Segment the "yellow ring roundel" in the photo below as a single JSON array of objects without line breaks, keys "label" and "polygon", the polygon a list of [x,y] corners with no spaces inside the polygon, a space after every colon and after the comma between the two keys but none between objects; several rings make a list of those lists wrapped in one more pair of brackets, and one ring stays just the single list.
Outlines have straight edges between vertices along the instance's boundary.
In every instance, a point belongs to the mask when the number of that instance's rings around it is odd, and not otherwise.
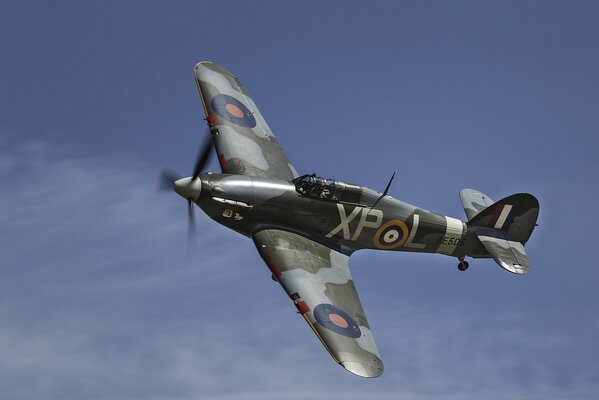
[{"label": "yellow ring roundel", "polygon": [[397,248],[404,244],[407,240],[409,233],[407,225],[402,220],[391,220],[380,226],[375,235],[373,240],[373,244],[376,248],[385,250]]}]

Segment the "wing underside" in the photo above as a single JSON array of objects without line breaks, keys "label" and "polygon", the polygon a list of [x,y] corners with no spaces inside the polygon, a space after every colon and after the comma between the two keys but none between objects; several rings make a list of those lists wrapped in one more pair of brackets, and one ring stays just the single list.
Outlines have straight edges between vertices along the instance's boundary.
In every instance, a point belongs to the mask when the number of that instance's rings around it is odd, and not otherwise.
[{"label": "wing underside", "polygon": [[268,177],[290,180],[297,177],[297,173],[251,97],[237,77],[223,67],[210,62],[205,61],[197,64],[194,73],[204,110],[216,147],[222,172],[227,173],[253,176]]},{"label": "wing underside", "polygon": [[365,377],[376,377],[382,374],[384,367],[350,273],[348,263],[349,257],[343,254],[301,236],[285,231],[269,229],[260,231],[253,236],[257,249],[274,276],[294,303],[298,311],[303,317],[334,360],[352,373]]}]

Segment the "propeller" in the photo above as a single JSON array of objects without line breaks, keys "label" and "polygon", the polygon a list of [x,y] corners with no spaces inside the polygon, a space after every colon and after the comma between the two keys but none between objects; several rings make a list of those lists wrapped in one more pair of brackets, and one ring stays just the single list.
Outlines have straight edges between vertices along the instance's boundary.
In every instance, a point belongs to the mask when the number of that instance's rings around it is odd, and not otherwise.
[{"label": "propeller", "polygon": [[210,157],[213,152],[211,151],[213,144],[212,138],[209,131],[204,140],[196,158],[196,161],[192,177],[192,181],[196,180],[210,159]]},{"label": "propeller", "polygon": [[161,192],[169,191],[173,190],[173,183],[181,177],[179,174],[174,171],[167,168],[163,168],[160,174],[158,184],[158,191]]},{"label": "propeller", "polygon": [[[196,181],[210,160],[212,152],[213,143],[210,131],[208,131],[200,147],[195,163],[192,178],[185,178],[181,179],[181,175],[172,170],[165,168],[160,173],[158,184],[158,191],[161,192],[173,190],[186,198],[186,191],[199,184],[194,185],[194,181]],[[194,203],[192,197],[187,197],[188,219],[188,236],[187,240],[188,252],[191,244],[197,236],[197,232],[194,211]],[[195,187],[196,193],[199,189]]]},{"label": "propeller", "polygon": [[191,245],[191,244],[197,237],[196,220],[195,222],[194,208],[193,203],[191,199],[188,199],[188,234],[187,241],[188,251]]}]

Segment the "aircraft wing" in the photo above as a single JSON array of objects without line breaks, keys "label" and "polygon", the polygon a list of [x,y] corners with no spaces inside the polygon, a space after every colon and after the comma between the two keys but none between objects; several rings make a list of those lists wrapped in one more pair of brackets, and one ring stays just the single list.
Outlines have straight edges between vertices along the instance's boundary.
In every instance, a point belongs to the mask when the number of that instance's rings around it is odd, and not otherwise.
[{"label": "aircraft wing", "polygon": [[288,181],[298,176],[296,171],[290,162],[253,100],[237,77],[219,65],[204,60],[196,65],[194,73],[206,117],[209,124],[217,151],[222,172],[226,173],[283,179]]},{"label": "aircraft wing", "polygon": [[384,367],[350,273],[348,263],[349,257],[299,235],[281,230],[269,229],[254,234],[253,239],[259,252],[272,273],[296,306],[297,310],[303,317],[334,360],[350,372],[363,377],[376,377],[382,374]]}]

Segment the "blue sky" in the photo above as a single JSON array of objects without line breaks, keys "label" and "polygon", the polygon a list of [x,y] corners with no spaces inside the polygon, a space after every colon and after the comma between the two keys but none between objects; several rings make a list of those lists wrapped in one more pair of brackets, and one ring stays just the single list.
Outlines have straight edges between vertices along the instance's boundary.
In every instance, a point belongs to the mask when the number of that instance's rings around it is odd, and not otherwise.
[{"label": "blue sky", "polygon": [[[297,2],[99,2],[7,2],[0,5],[0,182],[4,188],[0,206],[0,399],[49,399],[381,399],[590,399],[599,396],[598,275],[594,229],[597,225],[599,130],[599,8],[595,2]],[[234,71],[245,84],[300,173],[315,172],[382,190],[393,170],[398,172],[389,194],[418,206],[465,219],[458,197],[459,189],[472,186],[496,199],[518,192],[532,192],[541,202],[540,224],[526,248],[533,266],[529,276],[509,275],[490,260],[472,260],[468,272],[459,273],[454,258],[368,251],[354,254],[349,263],[387,370],[379,380],[357,379],[334,364],[271,277],[250,241],[217,225],[199,212],[200,243],[186,259],[186,204],[176,195],[155,195],[156,177],[164,165],[189,174],[206,126],[191,69],[200,60],[212,60]]]}]

